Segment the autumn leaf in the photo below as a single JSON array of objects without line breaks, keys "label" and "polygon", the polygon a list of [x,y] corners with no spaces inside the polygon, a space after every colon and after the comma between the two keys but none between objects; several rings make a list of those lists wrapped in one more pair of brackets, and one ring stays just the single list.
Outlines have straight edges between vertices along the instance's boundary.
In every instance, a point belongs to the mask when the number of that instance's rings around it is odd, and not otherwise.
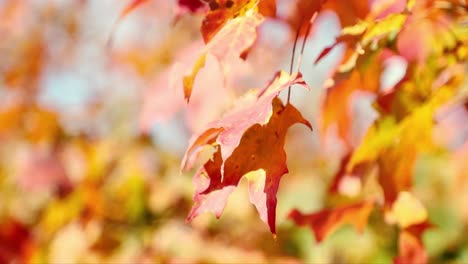
[{"label": "autumn leaf", "polygon": [[267,17],[275,17],[276,15],[277,9],[276,4],[276,0],[260,0],[258,4],[259,13]]},{"label": "autumn leaf", "polygon": [[256,29],[264,20],[263,16],[256,13],[250,13],[243,16],[230,20],[214,37],[206,47],[206,51],[211,53],[217,57],[221,61],[227,61],[234,57],[238,57],[252,46],[257,36]]},{"label": "autumn leaf", "polygon": [[[459,16],[466,17],[466,5],[458,1],[446,1],[447,5],[445,8],[435,8],[438,2],[428,1],[415,3],[412,11],[405,23],[403,28],[398,36],[396,45],[398,52],[408,60],[421,64],[427,61],[430,55],[443,56],[444,51],[452,49],[457,46],[457,43],[465,43],[468,39],[468,32],[466,24],[457,19],[457,16],[447,16],[446,11],[455,14],[459,12]],[[426,12],[430,15],[421,16],[417,15]],[[450,30],[446,30],[449,26]],[[454,10],[459,9],[459,11]]]},{"label": "autumn leaf", "polygon": [[26,225],[15,219],[9,218],[4,218],[0,224],[0,263],[25,262],[29,262],[32,254],[34,250],[34,242],[32,238],[31,230]]},{"label": "autumn leaf", "polygon": [[380,153],[394,142],[396,136],[398,132],[395,122],[394,118],[387,117],[375,122],[368,130],[363,140],[362,144],[357,147],[354,151],[347,166],[347,171],[351,170],[358,164],[364,162],[374,162],[378,157]]},{"label": "autumn leaf", "polygon": [[353,0],[351,1],[329,0],[296,0],[295,7],[292,13],[288,16],[287,20],[293,31],[295,31],[300,28],[301,35],[305,32],[305,28],[314,14],[325,10],[329,10],[336,13],[343,27],[351,26],[366,18],[370,11],[370,9],[368,1]]},{"label": "autumn leaf", "polygon": [[205,43],[209,43],[216,34],[231,20],[245,16],[251,13],[258,13],[264,16],[275,16],[276,10],[276,0],[211,0],[209,3],[210,10],[205,17],[202,23],[201,30]]},{"label": "autumn leaf", "polygon": [[184,96],[187,101],[189,101],[191,96],[194,83],[196,81],[196,77],[199,72],[204,66],[207,53],[213,54],[222,63],[229,63],[230,60],[240,57],[253,45],[257,35],[256,30],[257,26],[263,22],[264,18],[256,12],[250,12],[243,16],[235,18],[229,21],[214,37],[206,46],[197,60],[191,73],[184,77]]},{"label": "autumn leaf", "polygon": [[363,64],[364,67],[359,66],[358,68],[353,70],[349,73],[345,73],[340,75],[336,75],[336,80],[334,85],[326,90],[325,98],[322,105],[321,128],[322,135],[326,135],[328,130],[331,126],[336,124],[338,135],[348,147],[351,145],[349,133],[353,121],[350,108],[351,99],[353,94],[357,91],[363,91],[374,92],[378,91],[380,82],[379,76],[381,69],[381,65],[373,65],[369,67]]},{"label": "autumn leaf", "polygon": [[182,169],[191,169],[203,147],[213,145],[216,149],[212,159],[206,162],[204,166],[200,168],[194,177],[196,192],[194,198],[195,203],[188,217],[188,221],[206,211],[214,212],[217,217],[221,215],[229,195],[235,188],[242,177],[248,178],[251,202],[255,204],[263,221],[269,224],[271,232],[275,234],[276,193],[281,176],[287,172],[286,157],[283,148],[285,135],[288,128],[295,123],[302,123],[311,126],[292,105],[283,106],[279,99],[275,99],[279,92],[292,85],[297,84],[307,87],[300,73],[290,75],[284,72],[279,72],[263,90],[253,90],[246,94],[235,107],[220,120],[211,123],[204,132],[192,137],[189,147],[182,161]]},{"label": "autumn leaf", "polygon": [[[174,116],[185,108],[187,126],[193,132],[198,132],[205,127],[207,123],[219,118],[221,115],[231,103],[232,98],[233,88],[227,84],[235,75],[223,76],[223,72],[220,63],[213,55],[209,54],[205,57],[204,66],[199,70],[198,74],[197,81],[194,85],[195,90],[188,105],[185,104],[182,88],[184,79],[180,73],[190,71],[192,66],[197,59],[196,52],[203,48],[204,43],[200,40],[182,49],[175,57],[175,63],[156,77],[151,86],[147,88],[142,96],[142,107],[140,113],[140,128],[143,133],[149,133],[154,124],[166,122],[174,118]],[[208,104],[205,101],[208,96],[213,96],[219,99]],[[239,69],[232,66],[232,72]]]},{"label": "autumn leaf", "polygon": [[[346,262],[367,263],[387,261],[396,254],[395,263],[462,262],[466,259],[465,231],[468,220],[468,141],[468,109],[467,84],[468,34],[466,1],[456,0],[348,0],[185,0],[60,1],[15,0],[0,3],[0,29],[2,33],[0,71],[0,213],[0,263],[66,263],[70,262],[175,263],[223,262],[236,263]],[[300,111],[277,98],[288,86],[298,84],[307,87],[299,73],[279,73],[267,84],[235,98],[253,83],[257,84],[272,70],[280,68],[293,43],[288,33],[304,35],[321,12],[323,16],[317,24],[325,34],[313,36],[314,43],[304,41],[299,60],[315,61],[325,80],[318,118],[321,135],[337,128],[338,138],[305,138],[303,133],[286,134],[296,122],[310,126]],[[349,243],[338,236],[325,246],[326,254],[291,254],[290,248],[303,249],[310,244],[284,229],[275,252],[265,243],[267,227],[275,234],[276,203],[289,202],[278,199],[294,200],[304,207],[324,207],[314,212],[291,211],[290,223],[310,227],[317,241],[323,241],[346,224],[352,229],[371,231],[358,243]],[[103,55],[99,36],[113,30],[102,25],[116,26],[138,9],[150,7],[143,16],[130,23],[121,42]],[[236,204],[215,229],[208,218],[193,222],[194,228],[185,228],[180,218],[190,220],[207,211],[220,217],[229,199]],[[186,177],[176,177],[180,159],[180,148],[189,133],[194,133],[182,165],[185,170],[193,168],[194,194]],[[313,49],[327,39],[327,28],[337,23],[342,29],[337,38],[321,52]],[[435,240],[433,233],[424,238],[431,219],[442,225]],[[313,99],[301,98],[305,111],[316,110],[317,97]],[[251,218],[252,210],[257,210],[265,226],[259,228]],[[291,166],[294,162],[294,174],[288,182],[280,181]],[[249,195],[235,192],[243,179],[247,185]],[[193,195],[193,208],[187,210],[187,194]],[[329,58],[335,49],[342,51],[339,58]],[[152,125],[171,119],[169,127]],[[146,35],[151,26],[156,34]],[[305,155],[308,147],[315,155]],[[178,20],[184,14],[195,15]]]},{"label": "autumn leaf", "polygon": [[195,79],[199,71],[205,66],[206,54],[205,52],[198,60],[197,60],[191,74],[186,76],[184,76],[183,81],[184,97],[187,101],[187,103],[190,99],[192,92],[192,87],[193,89]]},{"label": "autumn leaf", "polygon": [[416,237],[411,234],[404,231],[400,233],[398,241],[399,254],[394,260],[394,264],[407,264],[405,263],[423,264],[428,263],[428,256],[423,247],[421,239]]},{"label": "autumn leaf", "polygon": [[362,45],[365,46],[369,44],[374,41],[378,40],[380,38],[395,35],[401,30],[406,20],[407,16],[403,14],[392,14],[384,18],[377,20],[370,24],[368,28],[361,41]]},{"label": "autumn leaf", "polygon": [[348,170],[352,170],[356,165],[362,162],[377,162],[379,169],[379,173],[378,180],[383,189],[386,207],[389,207],[397,198],[401,191],[405,191],[410,189],[412,185],[412,178],[414,165],[419,154],[431,148],[432,144],[433,108],[428,104],[416,110],[409,116],[404,119],[399,123],[396,123],[394,119],[388,117],[380,120],[370,127],[366,136],[364,137],[363,142],[354,152],[348,165]]},{"label": "autumn leaf", "polygon": [[[434,148],[434,144],[432,136],[432,132],[434,124],[434,112],[437,107],[444,102],[451,92],[450,89],[440,89],[433,97],[430,101],[415,109],[398,123],[394,118],[387,116],[383,117],[369,128],[367,135],[365,136],[361,145],[357,147],[352,155],[347,167],[348,172],[353,170],[356,165],[363,163],[374,162],[379,166],[378,177],[379,184],[382,186],[385,202],[385,209],[396,211],[391,209],[397,199],[400,199],[401,192],[408,191],[412,187],[414,166],[419,155],[428,151]],[[398,222],[403,226],[414,223],[415,219],[403,219],[400,213],[406,211],[405,207],[397,205],[400,216]],[[421,208],[420,213],[419,220],[424,220],[425,211]],[[411,211],[415,212],[414,208],[418,207],[416,202],[414,202]],[[409,206],[409,202],[405,201],[406,206]]]},{"label": "autumn leaf", "polygon": [[281,177],[288,172],[286,164],[286,154],[284,150],[285,139],[288,128],[296,123],[301,123],[311,128],[310,124],[303,118],[299,111],[290,104],[284,106],[278,98],[273,100],[271,117],[265,125],[257,123],[244,132],[238,145],[223,163],[222,154],[223,144],[217,145],[217,150],[212,160],[210,160],[199,170],[194,178],[194,182],[196,186],[196,192],[194,198],[195,203],[187,219],[190,220],[202,213],[208,211],[213,211],[218,218],[221,214],[229,196],[244,175],[248,179],[250,200],[256,207],[262,220],[268,224],[272,233],[276,235],[276,195]]},{"label": "autumn leaf", "polygon": [[[315,61],[316,64],[325,57],[332,50],[337,46],[341,44],[347,45],[345,55],[341,61],[341,64],[345,64],[352,57],[364,54],[371,44],[375,45],[380,40],[385,38],[389,39],[395,36],[403,27],[407,17],[407,15],[401,14],[392,14],[384,18],[376,19],[372,16],[367,17],[365,20],[360,21],[357,23],[343,28],[340,35],[336,39],[334,43],[324,49],[319,55]],[[345,67],[341,71],[349,70],[350,69]]]},{"label": "autumn leaf", "polygon": [[419,224],[413,225],[401,230],[399,235],[398,242],[398,248],[399,254],[394,260],[394,264],[407,264],[405,263],[423,264],[428,263],[429,257],[424,247],[422,240],[422,235],[427,229],[432,227],[432,223],[424,222]]},{"label": "autumn leaf", "polygon": [[399,151],[397,146],[387,149],[380,153],[378,160],[379,170],[379,175],[378,177],[379,183],[382,187],[387,208],[395,202],[400,192],[410,190],[413,184],[413,172],[418,152],[409,150],[406,154],[403,150]]},{"label": "autumn leaf", "polygon": [[324,4],[328,0],[319,0],[315,1],[305,0],[299,0],[295,3],[293,13],[287,18],[287,22],[288,22],[293,32],[299,32],[299,35],[303,35],[306,34],[307,28],[313,16],[317,14],[321,9]]},{"label": "autumn leaf", "polygon": [[8,135],[14,134],[20,123],[23,116],[26,111],[25,107],[21,105],[4,105],[0,110],[0,139],[2,139]]},{"label": "autumn leaf", "polygon": [[212,138],[216,138],[216,143],[222,146],[221,149],[222,160],[226,160],[238,145],[245,131],[250,127],[256,124],[267,124],[273,112],[271,102],[280,92],[291,85],[298,84],[308,89],[300,73],[291,75],[282,71],[277,74],[263,90],[253,90],[245,95],[238,103],[233,110],[229,112],[220,120],[210,123],[203,133],[193,136],[190,142],[189,147],[182,161],[182,169],[190,169],[192,166],[188,160],[191,156],[196,154],[200,147],[208,143]]},{"label": "autumn leaf", "polygon": [[348,133],[351,126],[350,103],[350,99],[353,92],[357,91],[360,77],[358,73],[353,73],[351,77],[347,80],[342,81],[336,85],[326,90],[326,93],[324,101],[322,105],[321,126],[321,134],[326,135],[327,131],[333,124],[337,124],[337,130],[339,137],[347,143],[349,140]]},{"label": "autumn leaf", "polygon": [[355,48],[357,43],[360,36],[361,35],[342,34],[336,38],[334,43],[328,46],[321,51],[315,60],[314,64],[317,64],[333,50],[333,49],[341,44],[346,45],[346,47],[345,54],[341,60],[341,62],[345,62],[349,60],[351,56],[355,54],[356,50]]},{"label": "autumn leaf", "polygon": [[332,181],[327,191],[331,194],[335,194],[337,193],[347,195],[353,195],[357,194],[356,191],[361,190],[353,187],[348,187],[347,184],[358,183],[361,185],[363,176],[364,177],[365,173],[369,171],[372,167],[372,163],[362,163],[354,167],[352,171],[347,171],[347,166],[351,157],[351,153],[347,153],[341,160],[340,165],[337,171],[334,176]]},{"label": "autumn leaf", "polygon": [[370,3],[372,3],[368,1],[352,0],[343,2],[339,0],[328,0],[328,2],[324,5],[323,10],[329,10],[335,12],[339,19],[342,26],[345,27],[353,25],[364,19],[370,15],[371,15],[371,8]]},{"label": "autumn leaf", "polygon": [[426,209],[422,203],[415,197],[411,193],[406,191],[403,191],[398,194],[396,201],[392,204],[392,208],[387,212],[386,217],[387,222],[393,223],[397,223],[400,228],[406,228],[413,225],[422,223],[427,220],[428,214]]},{"label": "autumn leaf", "polygon": [[358,232],[363,232],[367,224],[368,218],[374,205],[370,200],[358,203],[344,206],[332,209],[326,209],[316,213],[310,214],[304,214],[296,209],[290,212],[288,217],[297,224],[301,226],[309,226],[314,233],[317,243],[322,241],[341,226],[349,224],[355,227]]}]

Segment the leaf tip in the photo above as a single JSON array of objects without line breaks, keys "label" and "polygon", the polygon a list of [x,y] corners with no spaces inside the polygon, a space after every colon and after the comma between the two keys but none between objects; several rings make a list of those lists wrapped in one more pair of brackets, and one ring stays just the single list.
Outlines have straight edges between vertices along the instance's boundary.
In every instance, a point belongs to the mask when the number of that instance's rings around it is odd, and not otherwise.
[{"label": "leaf tip", "polygon": [[189,76],[185,76],[183,79],[183,86],[184,94],[184,98],[187,104],[190,102],[191,93],[193,85],[193,79]]},{"label": "leaf tip", "polygon": [[304,123],[303,121],[304,125],[305,125],[312,131],[314,131],[312,126],[310,122],[304,119]]}]

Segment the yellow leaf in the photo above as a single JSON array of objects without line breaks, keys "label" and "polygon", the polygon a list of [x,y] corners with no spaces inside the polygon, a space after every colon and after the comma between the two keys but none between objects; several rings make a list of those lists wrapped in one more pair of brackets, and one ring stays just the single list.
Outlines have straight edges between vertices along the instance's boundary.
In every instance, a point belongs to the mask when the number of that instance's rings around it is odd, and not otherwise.
[{"label": "yellow leaf", "polygon": [[386,215],[386,221],[390,223],[394,223],[398,224],[400,228],[405,228],[415,224],[418,224],[423,222],[427,219],[428,215],[426,209],[422,203],[415,197],[409,192],[404,191],[399,193],[397,200],[394,203],[390,211]]},{"label": "yellow leaf", "polygon": [[370,23],[366,21],[361,21],[356,24],[351,26],[345,27],[342,30],[342,35],[359,35],[365,32],[367,29]]},{"label": "yellow leaf", "polygon": [[187,103],[190,99],[194,83],[194,81],[200,69],[204,67],[206,58],[206,53],[204,53],[204,54],[200,56],[195,65],[193,69],[191,74],[186,76],[183,78],[184,96],[187,101]]},{"label": "yellow leaf", "polygon": [[394,119],[389,117],[384,119],[380,122],[372,126],[368,131],[362,143],[356,150],[353,154],[347,167],[347,170],[350,171],[354,168],[354,166],[360,163],[368,161],[372,161],[376,159],[382,150],[386,148],[391,145],[395,138],[398,133],[398,128],[396,124]]},{"label": "yellow leaf", "polygon": [[369,28],[363,37],[361,43],[365,46],[373,40],[381,36],[389,35],[391,33],[400,31],[405,21],[407,16],[402,14],[392,14],[381,20],[375,23],[371,26]]},{"label": "yellow leaf", "polygon": [[400,146],[407,150],[412,149],[417,151],[421,151],[432,145],[432,139],[433,117],[434,109],[428,104],[421,107],[416,110],[409,116],[404,119],[399,126],[400,128]]}]

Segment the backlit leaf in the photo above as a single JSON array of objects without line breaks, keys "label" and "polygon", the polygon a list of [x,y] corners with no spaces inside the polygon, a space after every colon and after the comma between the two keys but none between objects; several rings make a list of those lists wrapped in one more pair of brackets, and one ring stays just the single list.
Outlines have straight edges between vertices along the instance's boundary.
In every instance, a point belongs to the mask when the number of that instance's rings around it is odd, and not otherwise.
[{"label": "backlit leaf", "polygon": [[363,202],[361,203],[354,204],[331,209],[326,209],[316,213],[310,214],[304,214],[295,209],[289,214],[289,218],[299,225],[310,227],[314,233],[317,243],[322,241],[341,226],[349,224],[353,226],[358,232],[363,232],[367,224],[368,219],[373,207],[373,202]]},{"label": "backlit leaf", "polygon": [[413,225],[402,230],[400,232],[398,240],[398,250],[399,254],[394,260],[394,264],[405,264],[409,263],[420,264],[425,264],[429,262],[429,257],[425,249],[423,244],[422,237],[423,232],[433,226],[429,223],[425,222],[417,225]]},{"label": "backlit leaf", "polygon": [[258,13],[264,16],[274,16],[276,12],[276,0],[212,0],[209,4],[210,10],[202,22],[201,30],[203,38],[206,43],[210,42],[215,35],[231,20],[245,16],[251,13]]},{"label": "backlit leaf", "polygon": [[409,192],[403,191],[399,193],[396,201],[393,204],[391,210],[387,213],[386,218],[391,222],[396,222],[401,228],[405,228],[413,225],[421,223],[427,220],[428,214],[425,208],[420,201]]},{"label": "backlit leaf", "polygon": [[337,79],[335,85],[327,89],[324,101],[322,106],[321,129],[322,134],[326,135],[329,128],[336,124],[337,128],[338,136],[343,140],[345,144],[350,145],[350,132],[353,119],[351,112],[351,100],[354,93],[358,91],[364,91],[375,92],[379,89],[380,79],[377,79],[382,68],[378,65],[374,65],[371,67],[363,67],[363,70],[355,69],[350,73],[345,73],[337,76]]},{"label": "backlit leaf", "polygon": [[210,160],[199,170],[194,179],[197,188],[194,199],[195,203],[188,217],[188,221],[204,212],[209,211],[213,212],[219,217],[223,210],[229,195],[235,188],[243,176],[247,177],[249,184],[250,201],[256,206],[262,220],[268,224],[272,233],[276,234],[276,195],[281,177],[288,172],[286,164],[286,154],[284,150],[285,137],[288,128],[296,123],[301,123],[311,127],[296,108],[289,104],[284,107],[279,99],[274,99],[271,116],[265,125],[257,123],[244,132],[238,145],[230,155],[223,161],[221,153],[224,145],[220,144],[212,160]]},{"label": "backlit leaf", "polygon": [[232,19],[216,34],[206,46],[196,63],[190,75],[184,77],[184,95],[186,100],[189,101],[197,74],[204,65],[205,57],[207,53],[213,54],[222,63],[227,63],[231,60],[238,58],[252,46],[257,36],[256,29],[263,21],[263,17],[255,12],[249,12],[243,16]]},{"label": "backlit leaf", "polygon": [[285,72],[278,72],[271,82],[262,90],[255,90],[245,96],[232,111],[228,112],[222,119],[211,123],[206,130],[198,135],[193,136],[191,140],[187,151],[182,162],[182,168],[190,168],[187,163],[189,157],[196,154],[198,148],[208,143],[212,138],[216,138],[216,143],[222,146],[221,149],[222,159],[226,160],[238,145],[245,131],[254,124],[267,124],[273,113],[271,102],[280,92],[291,85],[298,84],[308,88],[303,79],[300,73],[290,75]]}]

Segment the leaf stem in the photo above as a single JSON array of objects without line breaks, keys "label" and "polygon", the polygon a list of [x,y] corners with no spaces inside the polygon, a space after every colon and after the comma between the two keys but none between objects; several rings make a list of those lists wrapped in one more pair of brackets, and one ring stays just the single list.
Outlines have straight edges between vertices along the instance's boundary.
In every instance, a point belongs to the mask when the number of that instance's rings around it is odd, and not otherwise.
[{"label": "leaf stem", "polygon": [[[292,74],[292,72],[294,64],[296,47],[299,36],[301,30],[303,19],[303,17],[302,17],[297,30],[296,33],[294,42],[292,52],[290,64],[289,74]],[[289,86],[288,89],[287,103],[288,105],[290,101],[291,91],[291,86]]]},{"label": "leaf stem", "polygon": [[312,24],[313,24],[317,16],[318,12],[315,12],[308,25],[307,26],[306,32],[304,36],[304,38],[299,55],[296,71],[297,73],[300,69],[300,68],[302,61],[304,51],[306,42],[307,42],[307,38],[310,32]]}]

